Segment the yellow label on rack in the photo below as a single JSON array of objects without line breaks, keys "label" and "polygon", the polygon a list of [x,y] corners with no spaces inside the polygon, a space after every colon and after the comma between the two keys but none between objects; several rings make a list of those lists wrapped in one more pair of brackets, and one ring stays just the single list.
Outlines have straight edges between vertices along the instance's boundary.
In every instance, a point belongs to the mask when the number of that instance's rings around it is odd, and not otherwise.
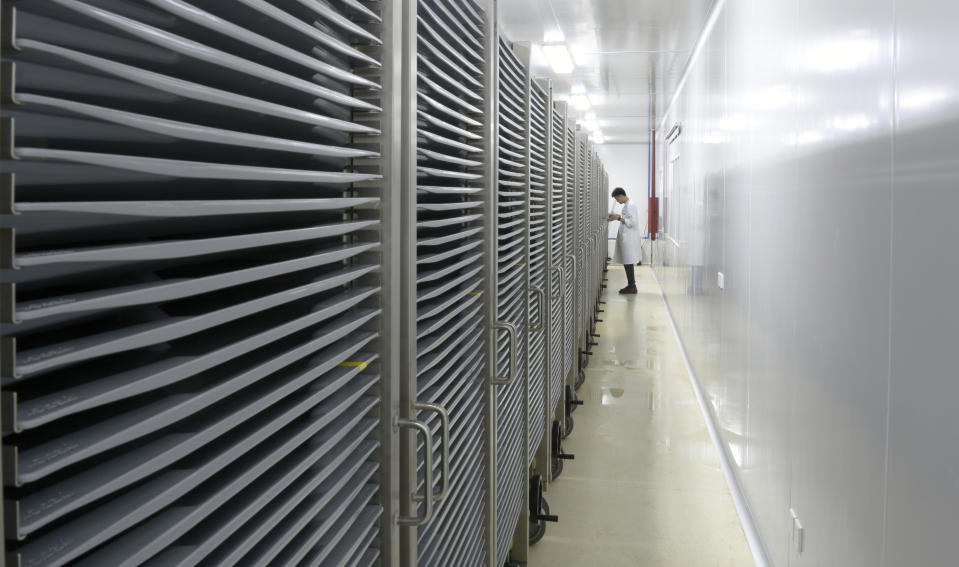
[{"label": "yellow label on rack", "polygon": [[368,366],[366,362],[356,361],[349,361],[338,364],[339,366],[346,367],[359,367],[360,371],[366,370],[367,366]]},{"label": "yellow label on rack", "polygon": [[482,292],[469,292],[470,295],[478,296],[482,295]]}]

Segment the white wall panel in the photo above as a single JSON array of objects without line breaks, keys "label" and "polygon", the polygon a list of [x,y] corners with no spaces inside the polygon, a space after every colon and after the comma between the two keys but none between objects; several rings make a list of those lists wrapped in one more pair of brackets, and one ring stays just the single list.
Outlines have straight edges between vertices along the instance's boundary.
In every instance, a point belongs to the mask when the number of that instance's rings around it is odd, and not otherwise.
[{"label": "white wall panel", "polygon": [[[957,210],[955,185],[958,172],[948,148],[955,148],[956,95],[955,42],[949,40],[957,8],[931,0],[904,12],[892,0],[851,2],[728,0],[680,95],[659,129],[657,169],[665,223],[657,248],[657,271],[689,354],[710,401],[773,565],[947,565],[959,506],[954,404],[957,364],[945,349],[957,332],[958,303],[949,289],[959,270],[949,251],[958,234],[948,216]],[[801,555],[792,539],[789,508],[795,508],[806,531]],[[683,132],[671,148],[662,134],[679,122]]]},{"label": "white wall panel", "polygon": [[959,48],[955,33],[959,5],[951,2],[920,0],[897,12],[897,99],[892,217],[891,370],[888,478],[885,565],[954,565],[957,527],[959,521],[959,415],[955,410],[959,392],[959,366],[954,349],[959,333],[959,305],[954,288],[959,275],[955,246],[959,239],[959,226],[954,219],[959,207],[957,145],[959,141]]}]

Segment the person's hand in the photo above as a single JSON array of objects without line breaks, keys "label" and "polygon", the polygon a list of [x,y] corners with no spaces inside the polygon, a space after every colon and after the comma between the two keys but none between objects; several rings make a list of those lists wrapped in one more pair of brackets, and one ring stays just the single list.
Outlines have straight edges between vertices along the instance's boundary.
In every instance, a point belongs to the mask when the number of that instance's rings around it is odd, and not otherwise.
[{"label": "person's hand", "polygon": [[620,221],[622,218],[620,214],[612,213],[614,214],[610,214],[610,219],[613,220]]}]

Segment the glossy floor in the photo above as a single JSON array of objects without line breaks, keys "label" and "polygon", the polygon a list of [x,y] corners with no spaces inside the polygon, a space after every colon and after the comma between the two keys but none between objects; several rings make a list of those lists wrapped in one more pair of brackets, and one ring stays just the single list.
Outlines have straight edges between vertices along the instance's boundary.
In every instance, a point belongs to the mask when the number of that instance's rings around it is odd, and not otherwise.
[{"label": "glossy floor", "polygon": [[615,292],[626,284],[621,266],[611,266],[606,310],[596,331],[602,334],[587,371],[587,380],[578,393],[585,402],[574,414],[574,432],[564,441],[566,452],[575,454],[575,460],[566,462],[563,474],[551,484],[547,495],[552,513],[560,516],[559,524],[550,524],[545,538],[530,550],[529,567],[753,566],[751,554],[674,336],[655,278],[647,267],[637,268],[638,295],[622,296]]}]

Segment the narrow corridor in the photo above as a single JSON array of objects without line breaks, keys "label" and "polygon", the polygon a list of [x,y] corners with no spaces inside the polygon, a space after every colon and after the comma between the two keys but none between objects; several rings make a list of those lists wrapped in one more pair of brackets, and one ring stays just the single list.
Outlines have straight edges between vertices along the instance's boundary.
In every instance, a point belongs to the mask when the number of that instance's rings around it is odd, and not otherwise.
[{"label": "narrow corridor", "polygon": [[680,353],[656,280],[648,267],[636,268],[638,295],[622,296],[616,291],[626,284],[622,266],[610,266],[604,321],[596,329],[601,336],[587,371],[589,377],[578,393],[585,403],[573,414],[575,429],[565,441],[566,452],[575,454],[575,460],[566,462],[563,475],[550,485],[547,497],[552,511],[560,517],[560,523],[550,525],[544,539],[530,551],[530,567],[619,567],[646,566],[721,567],[753,565],[752,557]]}]

